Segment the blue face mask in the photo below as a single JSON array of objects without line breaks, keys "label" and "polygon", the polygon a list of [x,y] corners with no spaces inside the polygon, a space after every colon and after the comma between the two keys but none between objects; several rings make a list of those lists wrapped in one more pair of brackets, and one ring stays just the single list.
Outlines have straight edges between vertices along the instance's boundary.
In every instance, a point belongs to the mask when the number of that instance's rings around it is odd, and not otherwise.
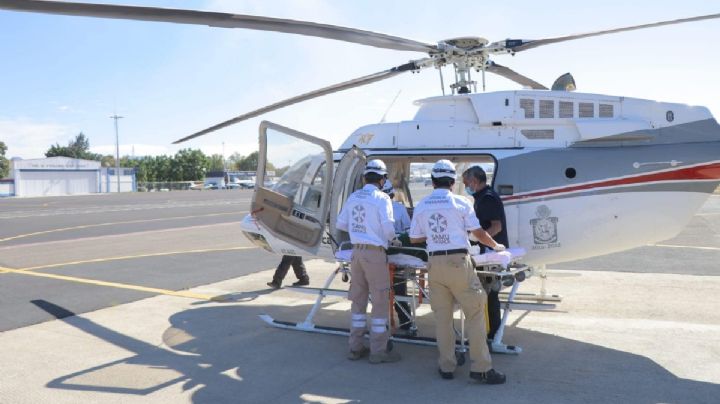
[{"label": "blue face mask", "polygon": [[465,191],[468,195],[472,196],[475,192],[471,187],[465,187]]}]

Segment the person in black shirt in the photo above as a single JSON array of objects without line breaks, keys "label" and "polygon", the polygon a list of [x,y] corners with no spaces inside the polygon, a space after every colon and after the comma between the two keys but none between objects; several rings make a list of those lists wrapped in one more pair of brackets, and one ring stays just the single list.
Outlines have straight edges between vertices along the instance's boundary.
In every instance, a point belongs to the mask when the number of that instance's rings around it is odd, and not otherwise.
[{"label": "person in black shirt", "polygon": [[[509,247],[509,243],[507,231],[506,218],[503,203],[500,197],[487,183],[487,177],[485,171],[479,166],[472,166],[463,173],[463,182],[466,187],[466,191],[474,197],[474,209],[476,214],[483,229],[498,243]],[[499,291],[490,290],[488,294],[488,305],[489,321],[490,327],[488,331],[488,339],[492,340],[501,323],[501,309],[499,299]],[[481,253],[485,252],[486,247],[481,245]]]}]

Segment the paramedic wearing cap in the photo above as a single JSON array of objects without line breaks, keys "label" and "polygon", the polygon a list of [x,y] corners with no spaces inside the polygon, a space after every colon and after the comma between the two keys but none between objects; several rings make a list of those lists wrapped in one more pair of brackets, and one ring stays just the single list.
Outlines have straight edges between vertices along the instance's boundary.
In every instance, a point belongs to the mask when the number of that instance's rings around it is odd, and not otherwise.
[{"label": "paramedic wearing cap", "polygon": [[[396,362],[401,359],[398,353],[387,349],[389,340],[388,321],[390,298],[390,283],[386,251],[389,242],[395,238],[393,214],[390,198],[381,191],[387,173],[385,164],[380,160],[369,160],[364,171],[365,186],[350,195],[343,206],[337,220],[336,227],[349,233],[353,249],[351,265],[351,283],[348,297],[351,301],[351,326],[348,359],[357,360],[369,355],[370,363]],[[363,343],[366,326],[366,315],[369,293],[372,297],[372,306],[370,318],[370,349],[366,348]]]},{"label": "paramedic wearing cap", "polygon": [[439,354],[439,373],[443,379],[452,379],[457,364],[455,354],[455,335],[453,327],[453,310],[455,300],[459,303],[466,317],[470,351],[470,378],[482,383],[493,384],[501,384],[505,382],[505,375],[492,369],[491,357],[487,346],[484,314],[487,298],[476,275],[468,254],[469,242],[467,232],[472,232],[480,241],[497,250],[503,250],[504,246],[495,242],[481,227],[471,205],[465,198],[452,193],[450,188],[454,185],[456,176],[454,164],[447,160],[439,160],[433,167],[431,175],[434,191],[420,202],[415,208],[411,224],[410,235],[411,241],[418,242],[426,241],[429,258],[428,267],[432,309],[436,319],[436,335]]}]

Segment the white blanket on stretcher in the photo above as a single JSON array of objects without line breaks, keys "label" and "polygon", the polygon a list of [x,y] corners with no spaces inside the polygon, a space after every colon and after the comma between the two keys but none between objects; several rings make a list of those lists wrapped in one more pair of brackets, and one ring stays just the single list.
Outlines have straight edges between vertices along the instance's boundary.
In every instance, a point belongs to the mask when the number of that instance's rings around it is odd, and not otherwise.
[{"label": "white blanket on stretcher", "polygon": [[[482,265],[495,264],[507,267],[513,260],[524,256],[526,252],[523,248],[511,248],[502,252],[496,252],[492,251],[483,254],[479,254],[479,248],[471,248],[470,252],[476,265]],[[394,254],[388,256],[388,261],[398,266],[421,267],[426,266],[425,262],[418,258],[407,254]],[[335,256],[338,261],[350,262],[352,258],[352,249],[337,251]]]},{"label": "white blanket on stretcher", "polygon": [[515,259],[519,258],[525,255],[525,250],[521,248],[510,248],[505,251],[499,252],[492,251],[482,254],[470,252],[476,265],[484,265],[495,264],[500,265],[505,268]]}]

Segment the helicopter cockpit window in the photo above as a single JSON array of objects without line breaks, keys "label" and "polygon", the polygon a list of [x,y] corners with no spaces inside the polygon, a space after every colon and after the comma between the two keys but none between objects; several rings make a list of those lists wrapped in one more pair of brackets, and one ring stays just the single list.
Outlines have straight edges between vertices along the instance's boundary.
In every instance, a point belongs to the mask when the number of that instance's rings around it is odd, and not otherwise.
[{"label": "helicopter cockpit window", "polygon": [[321,217],[321,197],[327,176],[327,171],[323,151],[320,146],[299,140],[275,131],[268,131],[268,159],[267,169],[276,171],[281,176],[271,189],[292,199],[294,207],[314,217]]}]

